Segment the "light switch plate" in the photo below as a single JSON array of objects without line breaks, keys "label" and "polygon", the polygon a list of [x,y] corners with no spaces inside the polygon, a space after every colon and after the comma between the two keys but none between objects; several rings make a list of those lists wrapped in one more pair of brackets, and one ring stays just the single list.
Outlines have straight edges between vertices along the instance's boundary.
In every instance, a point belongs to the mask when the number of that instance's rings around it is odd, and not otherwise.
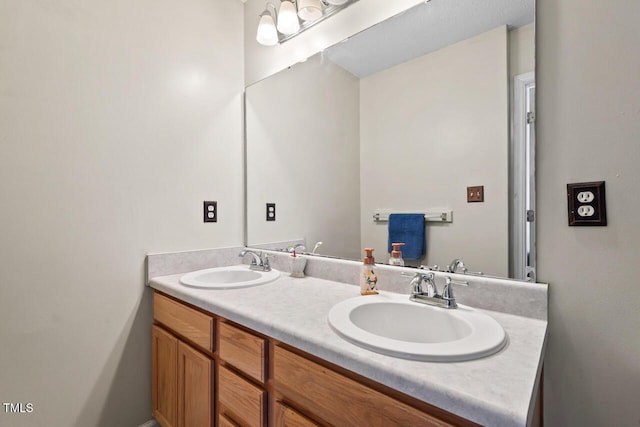
[{"label": "light switch plate", "polygon": [[473,186],[471,187],[467,187],[467,201],[468,203],[477,202],[484,202],[484,186]]},{"label": "light switch plate", "polygon": [[598,181],[596,182],[588,182],[567,184],[568,216],[568,226],[607,226],[605,191],[605,181]]}]

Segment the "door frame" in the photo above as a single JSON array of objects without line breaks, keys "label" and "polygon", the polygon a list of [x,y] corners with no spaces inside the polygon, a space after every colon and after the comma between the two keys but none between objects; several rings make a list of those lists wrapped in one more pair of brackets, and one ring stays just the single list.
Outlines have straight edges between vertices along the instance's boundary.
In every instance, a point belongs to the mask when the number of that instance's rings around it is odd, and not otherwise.
[{"label": "door frame", "polygon": [[[515,279],[535,281],[536,255],[535,222],[535,109],[534,105],[535,81],[535,72],[530,72],[515,76],[513,83],[513,134],[511,152],[513,169],[512,186],[513,191],[512,208],[512,264],[513,268],[512,275]],[[527,221],[527,210],[533,211],[533,221]],[[529,120],[529,113],[533,113],[532,120]]]}]

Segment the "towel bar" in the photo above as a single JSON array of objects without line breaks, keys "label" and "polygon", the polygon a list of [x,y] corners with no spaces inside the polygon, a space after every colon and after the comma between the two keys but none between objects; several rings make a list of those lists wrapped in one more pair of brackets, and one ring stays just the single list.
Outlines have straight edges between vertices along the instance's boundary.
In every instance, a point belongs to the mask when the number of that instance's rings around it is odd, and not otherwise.
[{"label": "towel bar", "polygon": [[[453,211],[450,210],[446,211],[429,211],[424,213],[426,223],[427,222],[441,222],[452,223]],[[378,211],[373,213],[373,222],[384,222],[388,221],[389,215],[395,212],[383,211]],[[396,212],[399,213],[423,213],[421,212],[417,212]]]}]

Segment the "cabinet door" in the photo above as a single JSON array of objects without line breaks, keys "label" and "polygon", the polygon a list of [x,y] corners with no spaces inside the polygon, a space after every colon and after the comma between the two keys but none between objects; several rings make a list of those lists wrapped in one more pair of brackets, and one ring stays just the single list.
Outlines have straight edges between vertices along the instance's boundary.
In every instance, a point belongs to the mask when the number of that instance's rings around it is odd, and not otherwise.
[{"label": "cabinet door", "polygon": [[213,423],[213,361],[209,358],[180,340],[178,346],[178,427],[211,427]]},{"label": "cabinet door", "polygon": [[152,331],[152,407],[153,415],[162,427],[175,427],[177,423],[177,362],[178,340],[172,335],[160,328],[154,325]]}]

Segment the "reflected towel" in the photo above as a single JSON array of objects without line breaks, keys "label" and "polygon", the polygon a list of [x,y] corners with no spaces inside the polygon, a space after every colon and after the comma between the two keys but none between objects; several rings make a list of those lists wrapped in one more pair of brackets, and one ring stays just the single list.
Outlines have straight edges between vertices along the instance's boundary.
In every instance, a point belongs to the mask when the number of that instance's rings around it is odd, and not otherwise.
[{"label": "reflected towel", "polygon": [[392,243],[401,242],[406,243],[402,248],[402,255],[404,259],[415,260],[422,258],[426,254],[425,220],[424,214],[390,214],[388,225],[388,253],[392,251]]}]

